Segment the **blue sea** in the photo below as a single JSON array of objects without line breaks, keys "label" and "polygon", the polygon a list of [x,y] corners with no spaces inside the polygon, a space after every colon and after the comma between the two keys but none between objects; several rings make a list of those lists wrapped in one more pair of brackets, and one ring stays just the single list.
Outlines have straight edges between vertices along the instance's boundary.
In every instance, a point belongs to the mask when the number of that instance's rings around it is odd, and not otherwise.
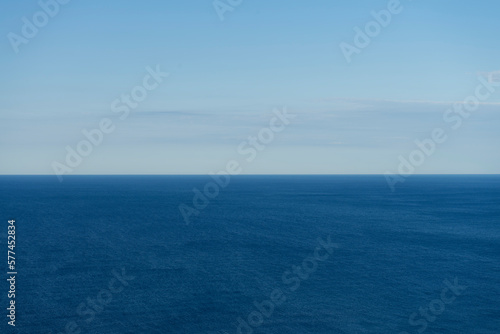
[{"label": "blue sea", "polygon": [[[61,184],[55,176],[0,176],[0,247],[6,256],[8,219],[16,219],[16,327],[7,324],[8,291],[7,256],[3,261],[0,333],[135,333],[295,333],[336,334],[383,333],[500,334],[500,176],[435,176],[411,176],[392,193],[383,176],[233,176],[225,187],[214,188],[211,176],[67,176]],[[186,222],[180,207],[192,213]],[[206,186],[209,196],[203,195]]]}]

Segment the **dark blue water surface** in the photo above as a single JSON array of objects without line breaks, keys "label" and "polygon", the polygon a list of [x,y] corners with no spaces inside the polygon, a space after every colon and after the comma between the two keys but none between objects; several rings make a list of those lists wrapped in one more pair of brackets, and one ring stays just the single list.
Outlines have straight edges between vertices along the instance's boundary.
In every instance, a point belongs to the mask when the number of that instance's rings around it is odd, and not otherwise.
[{"label": "dark blue water surface", "polygon": [[[318,333],[461,333],[500,334],[500,176],[413,176],[391,193],[383,176],[237,176],[186,224],[179,210],[179,204],[193,205],[193,187],[202,190],[211,179],[207,176],[68,176],[60,184],[55,176],[1,176],[0,181],[0,246],[5,255],[2,277],[7,278],[7,219],[16,219],[16,252],[17,272],[16,296],[17,316],[15,329],[7,325],[7,281],[2,279],[0,333]],[[336,245],[325,250],[317,239],[325,243],[328,238]],[[316,249],[321,250],[322,261],[312,259]]]}]

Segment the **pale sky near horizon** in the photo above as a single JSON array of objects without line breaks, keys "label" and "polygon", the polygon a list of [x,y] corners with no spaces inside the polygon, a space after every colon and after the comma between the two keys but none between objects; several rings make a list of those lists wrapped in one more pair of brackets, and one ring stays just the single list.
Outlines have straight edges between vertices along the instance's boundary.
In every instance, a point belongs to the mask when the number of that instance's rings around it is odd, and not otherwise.
[{"label": "pale sky near horizon", "polygon": [[[84,138],[82,130],[96,128],[103,117],[111,119],[116,128],[70,173],[76,174],[206,174],[223,169],[229,160],[244,161],[244,174],[382,174],[388,171],[397,172],[400,156],[407,158],[417,147],[414,141],[430,138],[433,128],[442,128],[448,137],[414,172],[419,173],[500,173],[500,86],[455,129],[442,117],[452,105],[476,94],[482,75],[500,70],[499,13],[500,2],[492,0],[483,1],[401,0],[401,12],[392,15],[391,22],[372,38],[370,44],[347,62],[339,46],[343,42],[354,45],[355,27],[364,28],[373,18],[370,13],[386,9],[389,1],[278,1],[244,0],[220,19],[210,0],[174,1],[72,1],[60,6],[59,11],[15,52],[8,37],[10,32],[22,36],[23,16],[30,21],[41,8],[36,0],[0,3],[0,174],[53,174],[53,161],[64,163],[68,146],[75,148]],[[236,151],[240,144],[269,125],[274,110],[285,108],[296,117],[249,163]],[[122,121],[111,107],[113,101],[142,83],[148,67],[157,67],[170,74]]]}]

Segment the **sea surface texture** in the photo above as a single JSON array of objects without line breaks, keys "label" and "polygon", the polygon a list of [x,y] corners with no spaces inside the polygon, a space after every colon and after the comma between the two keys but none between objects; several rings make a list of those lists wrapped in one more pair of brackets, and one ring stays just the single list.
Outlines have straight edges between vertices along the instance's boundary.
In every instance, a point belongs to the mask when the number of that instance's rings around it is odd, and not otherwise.
[{"label": "sea surface texture", "polygon": [[[500,334],[500,176],[414,176],[399,184],[393,193],[382,176],[233,176],[229,181],[220,179],[218,186],[210,176],[67,176],[61,184],[55,176],[0,176],[0,245],[5,256],[2,268],[0,333],[93,333],[97,334],[118,333],[285,333],[342,334],[383,333]],[[16,327],[7,326],[7,222],[16,219]]]}]

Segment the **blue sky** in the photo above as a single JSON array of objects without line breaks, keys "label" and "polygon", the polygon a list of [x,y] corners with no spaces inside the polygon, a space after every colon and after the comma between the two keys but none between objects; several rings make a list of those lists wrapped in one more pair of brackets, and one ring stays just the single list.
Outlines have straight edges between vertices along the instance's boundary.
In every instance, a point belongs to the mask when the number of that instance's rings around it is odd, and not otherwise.
[{"label": "blue sky", "polygon": [[381,173],[396,170],[399,156],[408,156],[415,148],[415,139],[423,140],[436,127],[446,128],[449,138],[415,173],[499,173],[500,87],[456,130],[450,130],[442,115],[452,104],[474,94],[480,73],[500,70],[500,44],[498,40],[500,3],[496,1],[401,1],[402,9],[349,64],[339,48],[340,42],[353,43],[354,27],[362,27],[373,19],[371,12],[386,9],[389,1],[275,1],[245,0],[220,20],[211,0],[173,1],[72,1],[59,7],[59,12],[15,53],[7,36],[10,32],[22,35],[23,17],[30,19],[41,10],[37,1],[3,2],[0,6],[0,72],[0,174],[53,174],[53,161],[64,162],[67,145],[74,147],[83,139],[81,130],[95,128],[103,117],[117,119],[110,106],[113,101],[142,82],[147,67],[159,66],[170,75],[123,121],[117,121],[116,128],[72,173],[77,174],[164,174],[205,174],[222,169],[230,159],[243,160],[237,151],[238,145],[268,125],[273,109],[285,107],[297,117],[253,162],[245,166],[245,173]]}]

